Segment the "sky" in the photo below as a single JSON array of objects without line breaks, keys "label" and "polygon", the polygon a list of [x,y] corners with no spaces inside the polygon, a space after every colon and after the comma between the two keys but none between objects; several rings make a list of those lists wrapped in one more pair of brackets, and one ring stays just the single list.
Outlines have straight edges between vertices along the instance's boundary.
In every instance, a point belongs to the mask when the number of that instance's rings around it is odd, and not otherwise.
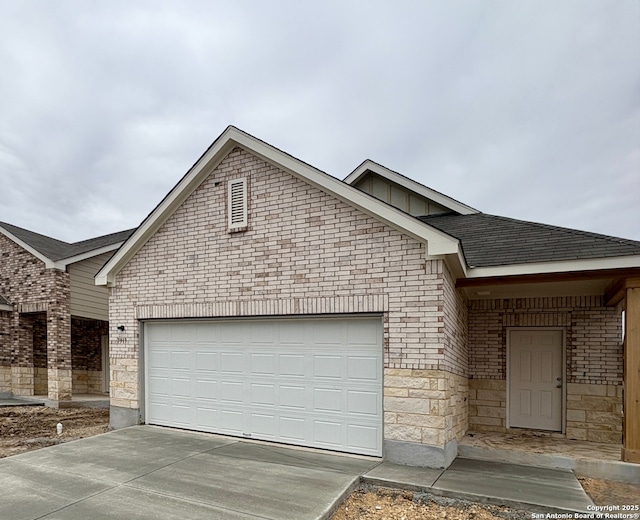
[{"label": "sky", "polygon": [[0,13],[0,220],[69,242],[73,242],[137,226],[230,123],[341,180],[368,158],[486,213],[640,240],[640,2],[633,0],[393,0],[253,1],[1,0]]}]

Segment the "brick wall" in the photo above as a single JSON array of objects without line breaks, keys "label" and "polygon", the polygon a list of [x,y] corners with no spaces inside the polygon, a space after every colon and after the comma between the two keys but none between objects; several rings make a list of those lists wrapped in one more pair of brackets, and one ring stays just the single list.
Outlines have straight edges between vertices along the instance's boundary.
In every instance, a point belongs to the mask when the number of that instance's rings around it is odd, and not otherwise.
[{"label": "brick wall", "polygon": [[567,356],[567,382],[590,384],[622,384],[622,361],[623,353],[621,343],[622,326],[619,309],[604,306],[602,296],[584,297],[561,297],[494,300],[477,300],[469,302],[469,329],[470,377],[480,379],[506,379],[506,339],[508,327],[563,327],[566,332]]},{"label": "brick wall", "polygon": [[102,371],[102,336],[108,334],[108,322],[97,320],[89,320],[72,318],[72,331],[71,335],[72,349],[72,366],[73,370]]},{"label": "brick wall", "polygon": [[[225,316],[249,316],[375,312],[384,316],[384,364],[386,372],[407,384],[395,394],[391,383],[386,383],[385,412],[392,418],[384,438],[440,445],[461,436],[466,427],[466,306],[442,260],[426,260],[424,245],[314,187],[236,147],[220,164],[215,172],[200,185],[117,275],[115,286],[110,288],[110,350],[112,362],[111,404],[118,407],[139,408],[138,341],[138,319]],[[226,218],[226,181],[247,176],[249,189],[249,226],[245,232],[228,234]],[[424,390],[434,394],[425,398]],[[445,324],[452,326],[445,334]]]},{"label": "brick wall", "polygon": [[[236,148],[165,223],[119,274],[110,294],[111,357],[137,358],[137,333],[136,306],[161,303],[173,307],[176,318],[187,305],[217,302],[229,305],[231,315],[236,314],[235,302],[262,301],[266,310],[274,301],[291,303],[292,314],[301,301],[309,299],[384,295],[387,303],[385,329],[385,367],[402,369],[451,369],[452,362],[444,358],[443,262],[439,260],[426,261],[423,245],[298,179],[241,150]],[[226,181],[243,176],[249,177],[249,228],[243,233],[228,233],[226,219]],[[124,334],[115,330],[118,325],[125,325]]]},{"label": "brick wall", "polygon": [[470,396],[469,419],[470,429],[478,431],[504,431],[506,427],[506,380],[507,376],[506,355],[507,331],[509,327],[559,327],[565,330],[566,344],[566,375],[567,390],[566,413],[566,434],[568,438],[604,442],[619,443],[621,438],[621,397],[623,350],[621,344],[622,325],[619,309],[604,306],[603,297],[595,296],[489,300],[469,301],[469,380]]},{"label": "brick wall", "polygon": [[[41,324],[37,313],[46,313],[47,349],[47,359],[49,374],[52,369],[57,378],[58,370],[65,382],[56,385],[61,391],[50,394],[49,398],[67,397],[71,394],[65,388],[70,385],[71,358],[70,353],[70,318],[69,314],[70,294],[69,274],[56,269],[47,269],[43,262],[4,236],[0,234],[0,293],[13,304],[16,310],[10,314],[12,380],[13,390],[22,395],[33,393],[34,377],[34,336],[37,346],[41,333]],[[42,360],[37,358],[38,364]]]}]

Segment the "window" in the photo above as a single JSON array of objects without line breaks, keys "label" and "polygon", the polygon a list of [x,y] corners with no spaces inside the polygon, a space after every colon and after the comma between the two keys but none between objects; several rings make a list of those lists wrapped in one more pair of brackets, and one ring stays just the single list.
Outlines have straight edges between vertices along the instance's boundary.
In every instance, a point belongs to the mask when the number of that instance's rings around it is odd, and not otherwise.
[{"label": "window", "polygon": [[247,213],[247,178],[242,178],[228,181],[228,227],[230,232],[246,230],[248,224]]}]

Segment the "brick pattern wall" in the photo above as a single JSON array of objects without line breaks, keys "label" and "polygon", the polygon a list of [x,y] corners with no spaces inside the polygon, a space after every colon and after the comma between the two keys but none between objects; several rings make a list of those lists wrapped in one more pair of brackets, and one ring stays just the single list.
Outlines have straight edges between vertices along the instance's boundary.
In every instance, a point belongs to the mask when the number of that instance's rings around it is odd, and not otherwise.
[{"label": "brick pattern wall", "polygon": [[72,332],[71,336],[72,348],[72,366],[73,370],[102,371],[102,336],[108,334],[108,322],[97,320],[89,320],[72,318]]},{"label": "brick pattern wall", "polygon": [[[138,357],[136,307],[163,302],[177,318],[185,308],[209,303],[232,309],[243,302],[262,301],[266,310],[281,300],[295,308],[296,302],[327,298],[384,296],[388,306],[385,311],[385,367],[402,369],[444,369],[464,371],[445,358],[443,326],[443,263],[439,260],[426,260],[423,245],[298,179],[241,150],[236,148],[165,223],[118,275],[115,287],[110,289],[111,357],[133,359]],[[226,181],[240,177],[249,177],[249,226],[246,232],[228,234],[226,219]],[[125,332],[117,333],[118,325],[125,325]]]},{"label": "brick pattern wall", "polygon": [[469,428],[473,431],[506,431],[506,348],[508,327],[561,327],[565,330],[567,366],[566,373],[567,390],[565,431],[567,438],[617,444],[621,442],[622,371],[621,320],[619,309],[604,306],[602,297],[578,297],[535,298],[502,300],[479,300],[469,302],[469,338],[470,360],[469,401]]},{"label": "brick pattern wall", "polygon": [[51,375],[61,374],[62,380],[54,384],[55,392],[49,393],[49,397],[56,400],[70,396],[70,378],[65,374],[71,370],[70,340],[70,281],[67,273],[54,269],[46,269],[44,262],[35,257],[4,236],[0,234],[0,293],[18,309],[10,314],[12,382],[12,390],[21,395],[29,395],[33,394],[34,376],[34,362],[41,363],[41,357],[34,359],[34,337],[37,345],[40,338],[41,324],[33,313],[46,313],[48,380],[51,384]]},{"label": "brick pattern wall", "polygon": [[11,313],[3,311],[0,311],[0,366],[11,366]]},{"label": "brick pattern wall", "polygon": [[455,289],[455,281],[445,264],[443,271],[443,305],[444,339],[443,352],[445,359],[443,367],[454,373],[468,375],[468,311],[466,299],[463,292]]},{"label": "brick pattern wall", "polygon": [[602,296],[580,297],[529,298],[497,300],[477,300],[469,302],[469,374],[471,378],[506,380],[506,341],[508,327],[562,327],[566,330],[567,353],[567,382],[586,384],[621,384],[623,351],[621,344],[622,325],[619,310],[604,306]]},{"label": "brick pattern wall", "polygon": [[47,329],[46,314],[41,313],[31,315],[33,323],[33,361],[34,367],[45,369],[47,368]]}]

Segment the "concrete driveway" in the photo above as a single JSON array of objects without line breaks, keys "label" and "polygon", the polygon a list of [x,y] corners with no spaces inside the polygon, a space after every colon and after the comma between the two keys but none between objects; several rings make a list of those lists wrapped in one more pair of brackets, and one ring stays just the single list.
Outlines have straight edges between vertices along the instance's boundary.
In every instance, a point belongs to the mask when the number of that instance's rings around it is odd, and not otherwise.
[{"label": "concrete driveway", "polygon": [[145,426],[137,426],[0,460],[0,509],[2,517],[17,520],[76,520],[125,519],[129,520],[258,519],[298,520],[328,518],[336,503],[359,482],[359,476],[378,464],[378,461],[250,443],[211,435]]}]

